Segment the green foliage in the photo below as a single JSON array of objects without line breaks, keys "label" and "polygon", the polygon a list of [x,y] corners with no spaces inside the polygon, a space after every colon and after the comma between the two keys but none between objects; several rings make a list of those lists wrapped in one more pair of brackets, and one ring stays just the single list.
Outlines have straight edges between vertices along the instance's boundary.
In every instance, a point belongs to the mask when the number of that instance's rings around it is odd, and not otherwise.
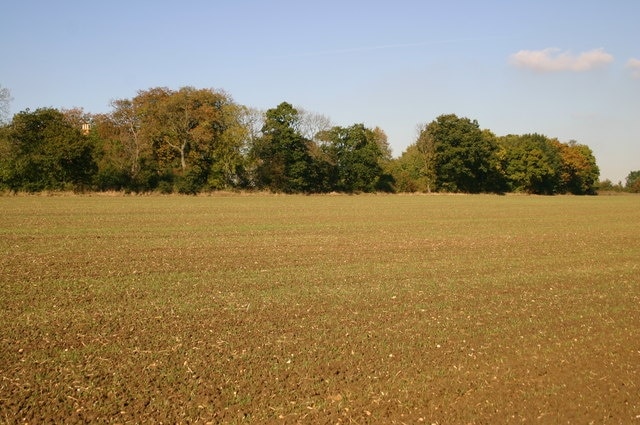
[{"label": "green foliage", "polygon": [[599,191],[610,192],[621,192],[625,190],[620,181],[618,184],[613,184],[613,183],[610,179],[606,179],[604,180],[599,182],[597,190]]},{"label": "green foliage", "polygon": [[341,127],[334,127],[330,130],[322,134],[322,138],[325,143],[323,150],[326,154],[329,162],[332,166],[332,183],[334,190],[346,192],[375,192],[383,174],[381,163],[384,154],[376,139],[376,133],[360,123],[347,128]]},{"label": "green foliage", "polygon": [[443,115],[428,125],[422,127],[418,139],[390,167],[395,180],[396,190],[429,192],[433,190],[449,192],[493,192],[500,193],[511,191],[538,194],[572,193],[577,194],[595,194],[600,173],[591,149],[574,141],[565,144],[538,134],[510,135],[498,138],[488,130],[480,130],[477,122],[451,115]]},{"label": "green foliage", "polygon": [[419,139],[421,143],[419,147],[425,160],[424,175],[427,181],[434,180],[437,191],[460,192],[472,193],[500,191],[497,154],[498,149],[494,136],[484,132],[479,127],[477,121],[466,118],[459,118],[453,114],[440,116],[423,129]]},{"label": "green foliage", "polygon": [[210,189],[225,189],[246,180],[246,176],[239,176],[246,168],[246,160],[242,153],[248,130],[246,125],[242,123],[243,108],[238,105],[225,93],[212,90],[184,87],[176,91],[161,87],[139,92],[133,99],[122,99],[112,102],[113,111],[105,116],[97,116],[95,120],[95,131],[97,138],[100,177],[96,183],[98,188],[109,186],[116,190],[124,184],[125,190],[144,191],[158,189],[164,192],[175,189],[185,194]]},{"label": "green foliage", "polygon": [[521,136],[511,135],[500,138],[500,157],[502,161],[502,165],[510,190],[529,193],[550,195],[558,193],[570,193],[580,195],[596,193],[599,176],[599,170],[592,152],[588,146],[579,144],[574,141],[564,144],[555,139],[551,139],[539,134],[528,134]]},{"label": "green foliage", "polygon": [[429,156],[422,150],[420,140],[418,142],[409,146],[398,159],[393,162],[390,168],[390,172],[394,179],[394,186],[397,192],[430,192],[435,189],[434,184],[433,162]]},{"label": "green foliage", "polygon": [[157,191],[162,194],[172,194],[174,191],[174,185],[172,181],[166,180],[160,180],[157,186]]},{"label": "green foliage", "polygon": [[258,186],[277,192],[293,193],[298,192],[315,192],[314,180],[315,172],[314,159],[312,155],[312,142],[304,138],[297,129],[298,119],[298,112],[290,103],[284,102],[266,112],[265,122],[262,128],[262,136],[253,144],[252,155],[257,164],[256,173],[256,182]]},{"label": "green foliage", "polygon": [[[135,101],[141,114],[140,134],[150,143],[156,161],[161,170],[172,170],[189,182],[189,186],[196,185],[202,187],[206,181],[213,164],[231,174],[241,162],[240,148],[244,135],[242,126],[239,120],[240,108],[224,93],[204,89],[198,90],[191,87],[184,87],[177,91],[166,89],[155,89],[139,93]],[[224,178],[230,179],[231,175]]]},{"label": "green foliage", "polygon": [[176,188],[178,193],[194,195],[201,191],[205,187],[207,180],[207,174],[206,170],[196,165],[196,166],[191,167],[182,175],[177,179]]},{"label": "green foliage", "polygon": [[[84,113],[83,109],[59,110],[48,108],[18,113],[9,124],[0,128],[0,190],[107,190],[143,192],[155,191],[193,194],[203,191],[237,189],[263,189],[283,193],[354,192],[502,192],[595,194],[598,187],[599,170],[590,147],[575,142],[563,143],[537,134],[511,135],[498,138],[488,130],[481,130],[477,121],[450,114],[440,116],[421,128],[417,140],[396,159],[392,158],[386,135],[380,128],[369,129],[362,124],[330,127],[328,118],[297,109],[286,102],[264,112],[238,105],[226,93],[209,89],[157,87],[138,92],[132,99],[113,100],[111,113],[94,115]],[[629,175],[627,190],[640,191],[637,176]]]},{"label": "green foliage", "polygon": [[630,192],[636,193],[640,193],[640,170],[636,170],[629,173],[626,178],[626,182],[625,189]]},{"label": "green foliage", "polygon": [[501,149],[499,155],[502,161],[502,168],[510,190],[517,192],[523,192],[535,194],[545,194],[550,195],[559,192],[560,182],[560,172],[562,161],[557,146],[545,136],[537,134],[528,134],[521,136],[509,135],[499,139]]},{"label": "green foliage", "polygon": [[107,166],[99,169],[93,177],[93,185],[97,190],[102,191],[114,190],[117,191],[129,189],[131,186],[130,176],[124,170],[118,169],[112,165]]},{"label": "green foliage", "polygon": [[93,155],[93,147],[88,138],[83,135],[80,130],[67,121],[61,112],[50,108],[43,108],[32,112],[28,110],[17,113],[8,129],[8,169],[3,172],[6,186],[15,191],[22,190],[31,192],[45,190],[80,190],[88,187],[96,170],[96,166]]}]

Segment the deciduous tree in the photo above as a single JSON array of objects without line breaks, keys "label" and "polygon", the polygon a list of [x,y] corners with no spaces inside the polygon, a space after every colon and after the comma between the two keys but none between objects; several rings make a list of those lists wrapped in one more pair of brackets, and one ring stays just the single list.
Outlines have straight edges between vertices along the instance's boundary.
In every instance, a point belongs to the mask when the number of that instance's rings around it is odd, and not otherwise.
[{"label": "deciduous tree", "polygon": [[321,141],[316,137],[324,131],[329,130],[332,126],[331,121],[327,116],[317,113],[312,112],[300,107],[295,107],[298,112],[297,129],[300,134],[307,139],[316,142]]},{"label": "deciduous tree", "polygon": [[433,144],[433,168],[436,189],[440,191],[476,193],[496,190],[495,185],[498,178],[497,161],[497,145],[494,139],[480,129],[477,121],[466,118],[460,118],[453,114],[442,115],[425,127],[424,134],[421,134],[420,139],[424,139],[426,144]]},{"label": "deciduous tree", "polygon": [[111,102],[112,112],[108,115],[109,120],[113,127],[116,139],[123,152],[131,178],[135,179],[140,171],[143,152],[150,156],[151,146],[141,135],[142,117],[139,111],[139,102],[135,102],[129,99],[116,99]]},{"label": "deciduous tree", "polygon": [[417,180],[420,191],[430,192],[436,188],[436,159],[435,140],[432,134],[427,129],[427,125],[419,126],[419,135],[408,161],[410,172]]},{"label": "deciduous tree", "polygon": [[[137,146],[150,144],[160,174],[178,176],[178,189],[183,192],[192,193],[205,187],[220,188],[233,184],[236,172],[242,164],[241,148],[247,137],[247,130],[242,121],[242,108],[234,102],[226,93],[209,89],[196,89],[192,87],[184,87],[176,91],[165,88],[156,88],[139,92],[132,102],[135,113],[129,114],[126,103],[124,110],[127,114],[123,117],[132,146]],[[139,131],[129,125],[128,117],[139,119]]]},{"label": "deciduous tree", "polygon": [[324,143],[323,149],[327,154],[330,162],[333,166],[333,184],[336,190],[347,192],[372,192],[376,190],[383,172],[381,161],[389,154],[382,151],[386,146],[386,136],[379,129],[375,131],[367,128],[362,124],[356,124],[346,128],[337,126],[323,133],[321,137]]},{"label": "deciduous tree", "polygon": [[256,162],[256,182],[258,186],[278,192],[310,192],[315,191],[314,161],[312,156],[311,142],[303,137],[298,130],[299,118],[298,112],[290,103],[283,102],[276,107],[266,111],[264,124],[261,131],[262,135],[255,143],[252,150],[252,156]]},{"label": "deciduous tree", "polygon": [[391,161],[389,169],[394,181],[394,190],[400,192],[431,192],[433,181],[425,177],[425,166],[429,166],[425,162],[425,158],[419,150],[418,145],[415,143],[407,147],[400,157]]},{"label": "deciduous tree", "polygon": [[628,191],[635,193],[640,193],[640,170],[635,170],[637,171],[632,171],[627,175],[626,180],[625,189]]},{"label": "deciduous tree", "polygon": [[560,171],[562,162],[557,146],[545,136],[538,134],[527,134],[522,136],[516,135],[509,135],[500,138],[502,166],[510,190],[535,194],[546,194],[550,195],[559,192],[560,182]]},{"label": "deciduous tree", "polygon": [[15,115],[8,131],[8,138],[10,145],[10,167],[7,177],[7,185],[14,190],[38,191],[48,189],[56,190],[85,188],[90,185],[92,176],[96,169],[93,154],[93,147],[89,141],[76,126],[72,125],[62,112],[51,108],[43,108],[32,112],[28,110]]},{"label": "deciduous tree", "polygon": [[599,170],[594,156],[589,146],[578,144],[575,140],[568,143],[561,143],[554,139],[553,142],[556,146],[559,152],[562,164],[560,171],[561,191],[579,195],[590,194],[595,194],[599,179]]}]

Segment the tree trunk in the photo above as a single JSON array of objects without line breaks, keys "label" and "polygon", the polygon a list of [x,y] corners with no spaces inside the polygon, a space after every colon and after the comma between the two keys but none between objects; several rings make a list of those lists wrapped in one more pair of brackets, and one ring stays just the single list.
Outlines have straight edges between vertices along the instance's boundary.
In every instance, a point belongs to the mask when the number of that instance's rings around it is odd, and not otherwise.
[{"label": "tree trunk", "polygon": [[185,151],[187,143],[185,142],[181,145],[180,149],[180,153],[181,165],[182,170],[184,171],[186,168]]}]

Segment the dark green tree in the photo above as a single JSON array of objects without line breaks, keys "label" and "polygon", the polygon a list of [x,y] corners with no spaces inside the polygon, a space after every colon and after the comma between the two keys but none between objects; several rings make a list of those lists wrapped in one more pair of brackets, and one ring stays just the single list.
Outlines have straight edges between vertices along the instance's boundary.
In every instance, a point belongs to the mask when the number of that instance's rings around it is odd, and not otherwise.
[{"label": "dark green tree", "polygon": [[29,191],[83,189],[88,188],[96,168],[93,156],[93,146],[80,129],[70,123],[62,112],[51,108],[43,108],[32,111],[26,110],[15,115],[7,131],[8,147],[8,170],[4,173],[6,186],[15,191],[20,190]]},{"label": "dark green tree", "polygon": [[317,191],[317,168],[314,162],[312,143],[301,135],[297,128],[299,117],[298,112],[290,103],[284,102],[274,108],[267,110],[264,124],[261,131],[263,135],[255,140],[252,149],[251,154],[256,164],[256,186],[276,192],[292,193]]},{"label": "dark green tree", "polygon": [[482,131],[479,127],[477,121],[466,118],[460,118],[453,114],[442,115],[425,127],[418,139],[433,145],[424,151],[424,155],[433,157],[426,160],[434,163],[426,165],[424,173],[427,180],[433,172],[435,186],[438,191],[475,193],[500,191],[500,175],[498,171],[497,143],[491,133]]},{"label": "dark green tree", "polygon": [[331,180],[334,190],[348,192],[374,192],[380,187],[379,183],[383,175],[382,161],[386,159],[386,152],[382,151],[386,142],[380,133],[367,128],[362,124],[356,124],[346,128],[337,126],[325,132],[320,136],[323,142],[323,149],[327,156],[329,162],[332,166]]}]

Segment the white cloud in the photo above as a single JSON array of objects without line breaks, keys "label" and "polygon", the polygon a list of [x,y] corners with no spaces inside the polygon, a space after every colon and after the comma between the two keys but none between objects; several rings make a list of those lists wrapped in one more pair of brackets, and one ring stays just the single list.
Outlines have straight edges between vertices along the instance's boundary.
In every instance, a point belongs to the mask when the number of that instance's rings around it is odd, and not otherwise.
[{"label": "white cloud", "polygon": [[635,78],[640,79],[640,59],[632,58],[627,62],[627,67],[631,69],[632,76]]},{"label": "white cloud", "polygon": [[584,52],[576,56],[567,51],[564,52],[557,48],[549,48],[536,51],[526,50],[522,50],[514,54],[510,58],[510,63],[518,67],[531,69],[542,72],[569,71],[579,72],[588,70],[605,65],[613,61],[613,56],[600,48]]}]

